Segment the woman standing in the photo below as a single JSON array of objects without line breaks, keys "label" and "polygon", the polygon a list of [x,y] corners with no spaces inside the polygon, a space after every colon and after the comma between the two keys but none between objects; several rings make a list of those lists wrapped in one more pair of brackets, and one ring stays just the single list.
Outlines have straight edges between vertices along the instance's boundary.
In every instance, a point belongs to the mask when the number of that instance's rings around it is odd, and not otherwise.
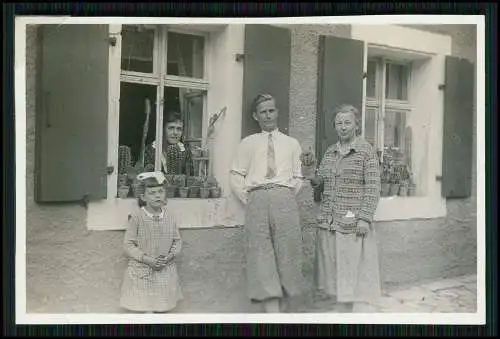
[{"label": "woman standing", "polygon": [[318,224],[316,246],[316,281],[318,289],[330,296],[335,296],[342,311],[364,311],[362,304],[367,304],[381,294],[378,254],[373,218],[380,198],[380,178],[378,157],[370,144],[360,136],[360,113],[353,105],[341,105],[335,109],[332,121],[339,138],[338,142],[330,146],[324,155],[315,178],[311,180],[312,187],[322,193],[322,201]]}]

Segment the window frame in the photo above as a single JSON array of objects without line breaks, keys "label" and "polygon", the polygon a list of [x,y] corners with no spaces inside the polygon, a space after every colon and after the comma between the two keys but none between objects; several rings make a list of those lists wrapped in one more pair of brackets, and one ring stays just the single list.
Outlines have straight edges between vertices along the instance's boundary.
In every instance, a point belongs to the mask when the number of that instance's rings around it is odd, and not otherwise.
[{"label": "window frame", "polygon": [[379,55],[411,62],[412,66],[410,93],[409,98],[415,106],[411,116],[427,127],[424,132],[421,128],[413,131],[416,138],[417,132],[422,139],[418,139],[419,156],[426,156],[422,159],[419,184],[424,191],[416,196],[381,198],[375,216],[375,220],[381,221],[437,218],[447,216],[446,200],[441,193],[441,184],[438,179],[442,172],[443,152],[442,144],[443,140],[444,93],[437,88],[446,81],[445,57],[452,54],[452,39],[450,35],[432,33],[400,25],[354,24],[351,28],[351,38],[363,42],[365,46],[365,58],[364,73],[367,69],[366,57]]},{"label": "window frame", "polygon": [[[375,84],[375,97],[369,97],[366,93],[366,86],[365,84],[364,97],[363,117],[362,124],[362,136],[365,137],[366,131],[366,126],[365,122],[367,109],[375,109],[377,112],[375,122],[375,131],[376,149],[382,160],[384,155],[385,147],[384,143],[385,139],[385,122],[386,110],[390,109],[402,111],[406,114],[411,114],[414,109],[411,103],[409,96],[412,77],[412,67],[411,62],[380,56],[371,57],[367,53],[366,64],[366,70],[369,62],[376,62],[375,75],[376,79]],[[404,100],[390,99],[386,98],[386,82],[387,66],[390,65],[399,65],[407,67],[408,74],[406,78],[407,86],[407,94],[408,100]]]},{"label": "window frame", "polygon": [[[153,51],[152,55],[153,61],[153,72],[151,73],[132,71],[126,70],[122,70],[120,65],[120,74],[127,75],[139,77],[154,78],[159,76],[158,60],[159,58],[159,47],[158,43],[160,39],[159,38],[159,33],[158,27],[154,27],[153,47]],[[123,26],[140,26],[140,24],[125,24],[120,26],[120,35],[122,38]],[[123,46],[120,45],[120,62],[122,59]],[[149,27],[147,29],[151,30],[153,28]]]},{"label": "window frame", "polygon": [[[155,140],[163,140],[163,127],[164,92],[165,88],[170,87],[201,91],[203,99],[202,126],[202,133],[201,138],[185,140],[188,142],[200,142],[202,147],[206,147],[207,139],[206,137],[208,128],[208,93],[210,85],[210,33],[199,31],[195,29],[179,28],[172,28],[172,25],[155,25],[155,29],[153,49],[153,73],[146,73],[124,70],[121,69],[121,54],[122,50],[121,35],[123,25],[119,25],[120,39],[116,46],[119,51],[119,58],[120,62],[119,71],[119,84],[121,85],[123,82],[156,86],[157,90],[156,101],[156,122]],[[203,78],[197,78],[169,75],[166,70],[168,57],[168,32],[199,36],[203,37],[204,44],[203,53]],[[157,143],[155,150],[155,171],[161,171],[162,143]],[[111,147],[116,148],[113,153],[115,156],[115,163],[118,164],[117,153],[119,145],[118,139],[119,131],[119,123],[117,123],[113,131],[116,141]],[[116,185],[108,185],[108,197],[114,200],[117,196],[117,189]],[[118,102],[117,113],[117,120],[119,121],[120,110]],[[117,181],[117,172],[115,171],[111,179]],[[184,132],[188,134],[186,122]]]},{"label": "window frame", "polygon": [[[223,152],[210,152],[210,169],[217,180],[222,192],[221,197],[206,199],[187,199],[177,198],[169,199],[169,205],[178,222],[179,229],[211,229],[219,227],[240,227],[244,222],[245,215],[244,209],[233,200],[228,182],[229,174],[222,164],[229,161],[240,139],[240,123],[239,116],[243,102],[243,69],[239,63],[228,62],[227,57],[244,52],[244,46],[240,45],[245,35],[245,25],[214,24],[206,25],[191,24],[182,26],[189,29],[193,28],[205,31],[210,37],[205,49],[207,66],[207,75],[212,74],[215,69],[222,72],[223,76],[210,77],[210,89],[206,93],[207,101],[206,108],[207,112],[219,112],[221,108],[219,104],[222,99],[227,110],[224,119],[220,119],[215,127],[223,133],[207,136],[209,115],[203,120],[207,127],[204,133],[207,143],[207,150],[219,149]],[[107,184],[107,197],[102,200],[89,202],[86,222],[87,230],[125,230],[127,223],[127,216],[139,208],[136,199],[121,199],[117,197],[118,136],[121,59],[121,24],[109,24],[110,37],[116,37],[116,44],[109,45],[109,98],[107,114],[108,118],[108,163],[113,169],[103,184]],[[234,81],[234,86],[226,86],[227,80]]]}]

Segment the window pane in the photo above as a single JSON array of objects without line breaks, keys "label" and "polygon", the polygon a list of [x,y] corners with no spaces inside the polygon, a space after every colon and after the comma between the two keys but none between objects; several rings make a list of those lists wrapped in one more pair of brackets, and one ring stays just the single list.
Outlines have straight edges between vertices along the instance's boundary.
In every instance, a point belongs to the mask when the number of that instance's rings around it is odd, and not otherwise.
[{"label": "window pane", "polygon": [[147,73],[153,73],[153,60],[154,38],[154,30],[150,29],[144,29],[142,25],[134,26],[128,25],[124,25],[122,29],[122,44],[121,69],[123,70]]},{"label": "window pane", "polygon": [[204,157],[201,150],[203,133],[203,126],[204,98],[205,92],[200,90],[171,87],[165,87],[164,93],[165,97],[164,114],[164,124],[167,123],[173,111],[180,113],[183,123],[183,141],[188,147],[192,153],[193,161],[193,167],[192,171],[189,175],[207,175],[209,162],[198,158]]},{"label": "window pane", "polygon": [[[408,126],[408,112],[389,109],[385,112],[384,127],[384,151],[382,179],[383,186],[382,189],[382,195],[398,195],[403,196],[412,195],[416,195],[419,173],[415,173],[416,170],[412,161],[413,156],[412,151],[412,138],[411,127]],[[390,186],[392,187],[390,192],[388,192]],[[384,186],[386,191],[384,193]]]},{"label": "window pane", "polygon": [[[135,84],[122,82],[120,92],[119,146],[118,183],[118,187],[127,185],[131,187],[134,175],[131,175],[127,180],[127,172],[129,172],[129,167],[135,165],[138,161],[142,166],[142,154],[145,157],[144,164],[147,165],[145,170],[154,170],[154,155],[148,159],[147,150],[152,142],[155,138],[156,128],[156,86],[139,84]],[[148,118],[146,106],[147,99],[149,99],[149,122],[146,123]],[[129,197],[134,194],[133,188],[129,190]]]},{"label": "window pane", "polygon": [[407,85],[408,84],[409,70],[408,66],[402,65],[386,64],[386,99],[403,100],[408,100]]},{"label": "window pane", "polygon": [[370,144],[376,148],[377,133],[376,132],[376,120],[378,112],[379,111],[375,108],[368,108],[367,106],[365,116],[365,130],[364,134],[365,138]]},{"label": "window pane", "polygon": [[168,35],[167,64],[167,74],[172,75],[196,78],[204,78],[204,38],[201,36],[169,32]]},{"label": "window pane", "polygon": [[173,111],[178,112],[182,115],[184,123],[184,139],[188,141],[192,139],[202,139],[203,113],[203,105],[204,91],[199,90],[171,87],[165,87],[164,95],[165,93],[164,119],[166,118],[169,112]]},{"label": "window pane", "polygon": [[367,66],[367,77],[366,94],[368,97],[372,97],[372,98],[376,97],[376,64],[377,66],[376,61],[368,61]]},{"label": "window pane", "polygon": [[393,110],[386,110],[384,122],[384,147],[391,147],[400,151],[403,146],[404,130],[406,126],[406,112],[401,112]]}]

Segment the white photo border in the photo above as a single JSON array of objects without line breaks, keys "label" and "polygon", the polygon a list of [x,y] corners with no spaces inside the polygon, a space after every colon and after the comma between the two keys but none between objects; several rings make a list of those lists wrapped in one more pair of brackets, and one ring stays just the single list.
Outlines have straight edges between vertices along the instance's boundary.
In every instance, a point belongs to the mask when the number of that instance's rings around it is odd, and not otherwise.
[{"label": "white photo border", "polygon": [[[228,323],[268,323],[331,324],[466,324],[474,325],[486,323],[485,271],[485,128],[485,17],[480,15],[371,15],[361,16],[270,18],[171,18],[141,17],[81,17],[59,16],[19,16],[15,18],[15,88],[16,202],[15,305],[16,324],[163,324]],[[123,24],[135,24],[324,24],[368,24],[372,25],[407,24],[470,24],[477,25],[477,106],[477,136],[476,140],[477,156],[477,313],[394,313],[354,314],[330,313],[270,314],[96,314],[42,314],[26,313],[26,25],[35,24]]]}]

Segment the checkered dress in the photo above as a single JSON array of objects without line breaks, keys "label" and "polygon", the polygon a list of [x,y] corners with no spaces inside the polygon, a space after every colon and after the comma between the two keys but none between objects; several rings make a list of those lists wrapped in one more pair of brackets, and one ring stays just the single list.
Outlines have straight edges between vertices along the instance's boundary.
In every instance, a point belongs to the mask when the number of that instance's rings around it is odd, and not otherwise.
[{"label": "checkered dress", "polygon": [[152,215],[142,207],[138,212],[131,217],[124,239],[124,250],[129,259],[129,264],[124,276],[120,305],[124,308],[132,311],[149,312],[165,312],[174,308],[183,297],[179,281],[175,259],[158,271],[141,261],[144,254],[155,258],[160,255],[177,257],[181,250],[182,242],[174,218],[165,210],[158,216]]}]

